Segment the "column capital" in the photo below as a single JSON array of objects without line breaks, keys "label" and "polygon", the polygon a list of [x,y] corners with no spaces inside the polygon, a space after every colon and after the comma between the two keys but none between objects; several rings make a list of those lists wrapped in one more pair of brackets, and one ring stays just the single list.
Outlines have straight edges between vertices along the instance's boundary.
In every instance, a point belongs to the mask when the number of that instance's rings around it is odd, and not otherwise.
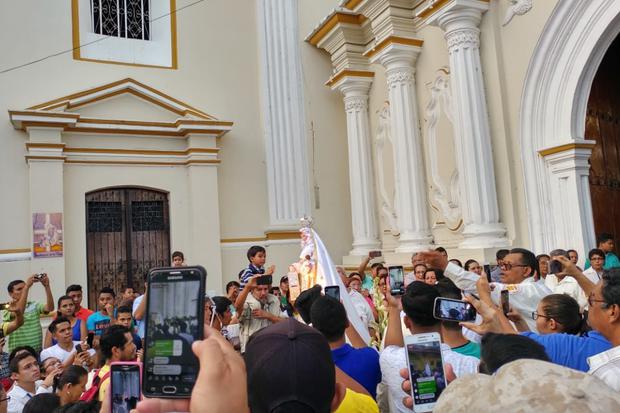
[{"label": "column capital", "polygon": [[418,56],[421,51],[421,47],[414,45],[408,45],[396,43],[391,43],[382,49],[371,57],[371,63],[379,63],[385,67],[387,71],[398,69],[409,69],[413,70]]},{"label": "column capital", "polygon": [[331,85],[331,89],[340,91],[344,96],[345,98],[357,96],[367,98],[371,86],[374,79],[374,72],[369,72],[373,77],[367,76],[345,75],[336,82]]},{"label": "column capital", "polygon": [[446,37],[449,32],[467,29],[477,29],[481,21],[482,14],[488,10],[489,6],[488,1],[472,0],[452,0],[443,7],[434,12],[427,20],[427,24],[437,26],[446,32]]}]

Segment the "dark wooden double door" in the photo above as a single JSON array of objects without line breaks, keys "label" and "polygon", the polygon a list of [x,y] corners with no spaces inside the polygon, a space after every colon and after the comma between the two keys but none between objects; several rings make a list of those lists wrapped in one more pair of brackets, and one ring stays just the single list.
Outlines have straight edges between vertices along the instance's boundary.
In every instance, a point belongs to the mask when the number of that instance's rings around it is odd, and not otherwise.
[{"label": "dark wooden double door", "polygon": [[620,38],[618,36],[607,51],[594,79],[589,97],[586,121],[585,138],[596,141],[590,160],[590,174],[589,178],[595,230],[597,235],[604,232],[613,234],[618,240],[620,236]]},{"label": "dark wooden double door", "polygon": [[170,265],[169,219],[168,193],[142,188],[104,188],[103,189],[86,194],[86,230],[88,286],[88,302],[91,309],[96,309],[98,291],[104,287],[112,287],[118,296],[126,287],[132,287],[137,291],[143,292],[145,278],[150,268]]}]

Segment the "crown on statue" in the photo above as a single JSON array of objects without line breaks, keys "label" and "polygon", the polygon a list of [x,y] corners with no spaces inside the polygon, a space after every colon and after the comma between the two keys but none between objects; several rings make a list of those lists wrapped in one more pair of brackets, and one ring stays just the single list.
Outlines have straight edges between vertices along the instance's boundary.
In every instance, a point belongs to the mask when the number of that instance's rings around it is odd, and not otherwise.
[{"label": "crown on statue", "polygon": [[304,217],[300,219],[301,224],[301,228],[312,228],[313,223],[313,219],[311,217],[305,216]]}]

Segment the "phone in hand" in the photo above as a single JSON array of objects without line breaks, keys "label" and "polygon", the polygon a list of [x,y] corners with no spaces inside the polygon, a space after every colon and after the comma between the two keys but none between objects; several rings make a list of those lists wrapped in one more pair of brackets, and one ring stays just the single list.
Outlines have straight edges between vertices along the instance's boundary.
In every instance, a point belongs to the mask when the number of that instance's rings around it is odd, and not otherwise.
[{"label": "phone in hand", "polygon": [[79,354],[83,352],[84,351],[81,346],[81,343],[79,343],[75,345],[75,349],[77,354]]},{"label": "phone in hand", "polygon": [[389,266],[388,270],[390,281],[390,293],[393,295],[403,295],[405,290],[404,285],[404,270],[403,266]]},{"label": "phone in hand", "polygon": [[37,281],[41,281],[46,275],[45,273],[38,273],[34,275],[34,279]]},{"label": "phone in hand", "polygon": [[509,291],[505,289],[501,291],[500,295],[500,299],[502,310],[505,315],[510,311],[509,296]]},{"label": "phone in hand", "polygon": [[258,278],[256,284],[259,285],[271,285],[272,283],[272,275],[263,275],[259,277]]},{"label": "phone in hand", "polygon": [[199,362],[191,348],[193,341],[203,339],[206,272],[201,266],[152,269],[148,274],[147,295],[147,305],[145,321],[145,335],[144,362],[142,386],[143,394],[148,397],[169,398],[189,398],[199,373]]},{"label": "phone in hand", "polygon": [[340,301],[340,290],[339,286],[335,285],[336,286],[326,286],[324,289],[326,297],[327,296],[335,299],[339,301]]},{"label": "phone in hand", "polygon": [[377,258],[382,256],[382,251],[378,250],[376,251],[370,251],[369,254],[369,258],[374,259],[372,258]]},{"label": "phone in hand", "polygon": [[411,385],[411,395],[414,403],[413,410],[416,413],[432,412],[439,397],[446,386],[446,382],[443,358],[441,348],[441,342],[439,333],[433,332],[405,336],[404,339],[406,351],[407,363]]},{"label": "phone in hand", "polygon": [[470,322],[476,320],[476,310],[471,304],[461,300],[459,300],[441,297],[436,297],[434,303],[434,317],[441,320],[461,322]]},{"label": "phone in hand", "polygon": [[492,282],[491,275],[492,269],[490,265],[488,264],[484,264],[483,267],[484,273],[486,274],[487,280],[488,282]]},{"label": "phone in hand", "polygon": [[110,365],[110,387],[109,396],[111,399],[111,412],[128,412],[136,408],[137,403],[141,400],[141,388],[142,364],[138,362],[112,362]]},{"label": "phone in hand", "polygon": [[560,261],[553,259],[549,261],[549,273],[552,274],[557,274],[562,272],[563,266],[562,268],[562,264]]}]

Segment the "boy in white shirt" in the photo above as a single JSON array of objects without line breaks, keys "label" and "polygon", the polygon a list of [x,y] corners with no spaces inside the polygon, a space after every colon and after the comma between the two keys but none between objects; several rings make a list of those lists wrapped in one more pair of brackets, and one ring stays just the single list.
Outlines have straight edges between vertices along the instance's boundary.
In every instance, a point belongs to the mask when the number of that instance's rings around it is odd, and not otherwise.
[{"label": "boy in white shirt", "polygon": [[61,369],[58,368],[47,376],[45,380],[40,380],[40,371],[39,364],[34,356],[28,352],[19,352],[11,361],[9,365],[11,373],[11,377],[14,381],[14,385],[7,394],[9,398],[7,409],[7,413],[21,413],[25,405],[35,394],[46,393],[51,393],[53,390],[53,378],[61,373]]},{"label": "boy in white shirt", "polygon": [[[72,340],[72,330],[70,321],[66,318],[62,317],[58,317],[49,325],[48,329],[57,343],[57,344],[43,350],[40,355],[41,362],[51,357],[55,357],[66,367],[72,364],[87,365],[91,365],[91,355],[94,356],[95,354],[94,350],[90,349],[87,344]],[[78,344],[81,349],[80,353],[77,353],[76,348]]]}]

